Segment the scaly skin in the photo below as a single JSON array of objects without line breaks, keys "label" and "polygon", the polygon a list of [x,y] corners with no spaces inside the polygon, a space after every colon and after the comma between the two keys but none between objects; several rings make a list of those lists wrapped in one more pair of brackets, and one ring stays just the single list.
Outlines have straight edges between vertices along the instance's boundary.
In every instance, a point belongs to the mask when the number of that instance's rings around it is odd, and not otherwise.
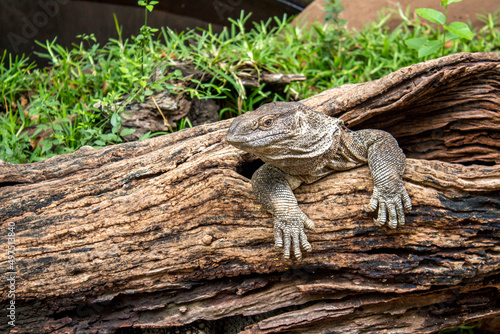
[{"label": "scaly skin", "polygon": [[368,164],[374,181],[374,191],[371,199],[365,210],[371,212],[378,210],[378,218],[374,220],[376,224],[381,226],[386,223],[391,229],[405,223],[405,211],[411,211],[411,201],[403,184],[402,176],[405,168],[405,156],[394,138],[389,133],[379,130],[368,130],[352,131],[346,128],[341,120],[314,111],[297,102],[273,102],[238,117],[233,121],[225,140],[234,146],[257,156],[266,163],[253,174],[252,186],[257,199],[268,212],[273,216],[276,247],[284,248],[284,258],[290,258],[291,247],[296,258],[301,259],[301,247],[308,252],[312,250],[304,230],[313,228],[314,224],[300,209],[292,191],[303,183],[311,183],[333,172],[346,170]]}]

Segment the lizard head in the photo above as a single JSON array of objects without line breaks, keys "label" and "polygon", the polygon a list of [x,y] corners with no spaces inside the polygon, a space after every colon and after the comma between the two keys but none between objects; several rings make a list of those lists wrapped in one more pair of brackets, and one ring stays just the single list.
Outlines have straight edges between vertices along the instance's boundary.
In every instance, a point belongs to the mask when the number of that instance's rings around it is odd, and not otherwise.
[{"label": "lizard head", "polygon": [[314,111],[297,102],[273,102],[264,105],[254,111],[248,112],[234,119],[226,137],[226,141],[234,146],[257,156],[266,162],[292,158],[301,159],[315,157],[324,153],[333,145],[335,135],[338,135],[340,120]]}]

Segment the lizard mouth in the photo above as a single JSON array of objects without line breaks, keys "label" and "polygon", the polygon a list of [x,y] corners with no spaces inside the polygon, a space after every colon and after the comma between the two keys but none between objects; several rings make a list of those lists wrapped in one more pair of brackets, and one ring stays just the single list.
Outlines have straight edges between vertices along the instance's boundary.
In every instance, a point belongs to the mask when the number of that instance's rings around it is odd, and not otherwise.
[{"label": "lizard mouth", "polygon": [[225,139],[227,142],[235,146],[254,147],[256,147],[263,146],[272,142],[274,142],[273,137],[277,137],[279,138],[281,134],[266,134],[268,135],[257,137],[259,138],[242,138],[242,136],[227,135]]}]

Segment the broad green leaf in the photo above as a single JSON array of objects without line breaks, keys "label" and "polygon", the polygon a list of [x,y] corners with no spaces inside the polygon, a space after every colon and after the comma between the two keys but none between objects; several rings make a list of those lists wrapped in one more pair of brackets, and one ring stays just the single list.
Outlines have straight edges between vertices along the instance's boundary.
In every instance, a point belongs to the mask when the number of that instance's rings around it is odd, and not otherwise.
[{"label": "broad green leaf", "polygon": [[443,46],[443,42],[439,40],[433,40],[426,42],[419,50],[418,55],[419,57],[423,57],[436,53]]},{"label": "broad green leaf", "polygon": [[113,113],[110,120],[111,125],[114,127],[120,124],[121,122],[120,116],[116,113]]},{"label": "broad green leaf", "polygon": [[454,41],[460,39],[461,39],[461,37],[450,32],[447,32],[445,36],[445,40],[448,41]]},{"label": "broad green leaf", "polygon": [[473,32],[472,32],[467,24],[462,22],[453,22],[449,24],[451,25],[445,25],[445,29],[454,34],[468,40],[471,40],[473,36]]},{"label": "broad green leaf", "polygon": [[131,134],[135,132],[137,130],[129,128],[127,128],[123,129],[120,133],[120,136],[126,136]]},{"label": "broad green leaf", "polygon": [[433,9],[427,8],[420,8],[415,10],[418,15],[427,20],[438,24],[444,25],[446,21],[446,17],[443,13]]},{"label": "broad green leaf", "polygon": [[129,73],[129,70],[125,67],[121,67],[123,66],[119,67],[120,71],[125,74]]},{"label": "broad green leaf", "polygon": [[147,5],[146,7],[151,13],[153,11],[154,7],[153,5]]},{"label": "broad green leaf", "polygon": [[42,152],[40,153],[44,154],[46,152],[51,150],[53,146],[53,144],[50,140],[44,139],[46,140],[42,140],[42,143],[41,141],[40,145],[42,148]]},{"label": "broad green leaf", "polygon": [[405,43],[408,47],[412,49],[419,50],[427,41],[427,39],[421,38],[413,38],[405,40]]}]

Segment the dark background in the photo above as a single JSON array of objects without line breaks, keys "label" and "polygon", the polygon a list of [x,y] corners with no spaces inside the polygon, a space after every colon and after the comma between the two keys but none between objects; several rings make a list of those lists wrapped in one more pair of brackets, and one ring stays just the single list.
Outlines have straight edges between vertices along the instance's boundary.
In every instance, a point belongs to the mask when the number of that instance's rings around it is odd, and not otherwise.
[{"label": "dark background", "polygon": [[[0,58],[6,50],[13,54],[25,54],[40,63],[40,59],[35,58],[32,51],[44,51],[34,41],[51,41],[56,37],[59,44],[69,47],[78,40],[76,35],[94,33],[101,45],[107,42],[109,38],[117,38],[117,32],[113,16],[115,12],[119,23],[123,28],[123,36],[138,35],[140,27],[144,24],[144,8],[137,5],[137,0],[78,1],[74,0],[0,0]],[[160,0],[153,12],[148,12],[148,25],[156,28],[167,26],[177,31],[198,27],[207,28],[210,23],[215,31],[220,31],[224,25],[229,25],[228,18],[238,18],[242,9],[247,13],[252,13],[252,20],[266,20],[270,17],[297,14],[311,1],[255,0],[251,1],[237,0],[193,1]]]}]

